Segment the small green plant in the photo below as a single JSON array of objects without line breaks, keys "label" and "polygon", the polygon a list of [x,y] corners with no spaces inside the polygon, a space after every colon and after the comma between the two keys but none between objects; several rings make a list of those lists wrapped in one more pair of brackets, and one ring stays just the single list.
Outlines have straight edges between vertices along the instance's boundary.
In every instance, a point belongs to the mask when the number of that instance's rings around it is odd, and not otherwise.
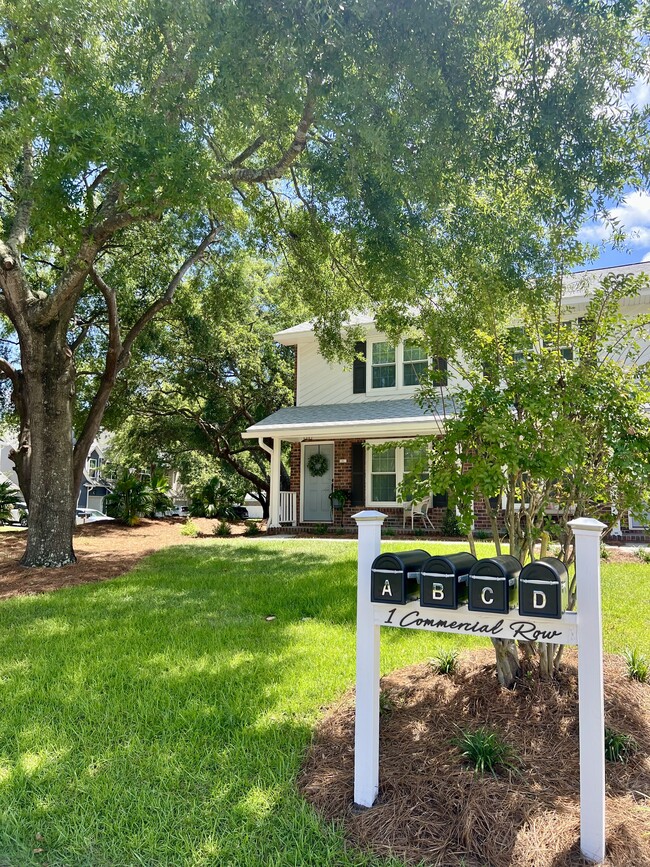
[{"label": "small green plant", "polygon": [[458,669],[458,650],[454,649],[449,649],[443,648],[437,652],[431,662],[434,671],[440,674],[451,675],[456,673]]},{"label": "small green plant", "polygon": [[257,536],[261,534],[260,526],[257,522],[253,521],[246,521],[244,535],[249,537],[253,536]]},{"label": "small green plant", "polygon": [[327,524],[322,523],[318,524],[314,527],[314,533],[318,535],[325,535],[329,529]]},{"label": "small green plant", "polygon": [[650,563],[650,548],[639,548],[637,552],[637,556],[645,563]]},{"label": "small green plant", "polygon": [[184,524],[181,529],[181,535],[190,537],[195,539],[198,535],[199,531],[198,527],[194,521],[189,517]]},{"label": "small green plant", "polygon": [[381,690],[380,693],[379,700],[380,716],[385,716],[394,710],[395,706],[394,702],[390,696],[385,690]]},{"label": "small green plant", "polygon": [[606,727],[605,730],[605,756],[608,761],[617,762],[625,762],[638,750],[638,745],[635,739],[631,736],[616,732]]},{"label": "small green plant", "polygon": [[476,540],[486,540],[491,538],[491,533],[486,530],[475,530],[473,534]]},{"label": "small green plant", "polygon": [[459,527],[458,518],[454,509],[447,508],[441,525],[441,532],[443,536],[453,537],[462,535]]},{"label": "small green plant", "polygon": [[636,649],[627,648],[623,654],[627,665],[628,673],[628,677],[632,680],[636,680],[643,683],[647,683],[650,673],[650,663],[647,658]]},{"label": "small green plant", "polygon": [[392,527],[387,527],[384,531],[383,535],[386,537],[393,537],[397,534],[396,533],[395,529]]},{"label": "small green plant", "polygon": [[329,498],[333,509],[343,509],[348,498],[348,491],[341,489],[335,489],[329,494]]},{"label": "small green plant", "polygon": [[610,553],[608,549],[605,544],[601,542],[600,547],[600,559],[607,562],[610,558]]},{"label": "small green plant", "polygon": [[497,769],[515,770],[516,755],[510,746],[503,741],[499,734],[484,727],[475,730],[462,732],[453,742],[460,749],[462,757],[474,768],[477,773],[488,773],[496,774]]},{"label": "small green plant", "polygon": [[220,520],[217,525],[213,526],[213,535],[221,537],[229,537],[232,533],[232,529],[230,525],[225,520]]}]

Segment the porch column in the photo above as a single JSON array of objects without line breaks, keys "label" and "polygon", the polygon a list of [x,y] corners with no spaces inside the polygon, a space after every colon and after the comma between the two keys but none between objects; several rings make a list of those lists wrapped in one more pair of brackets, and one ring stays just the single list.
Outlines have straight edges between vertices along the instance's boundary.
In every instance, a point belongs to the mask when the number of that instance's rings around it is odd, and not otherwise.
[{"label": "porch column", "polygon": [[280,497],[281,475],[281,450],[282,442],[280,438],[273,438],[273,446],[270,452],[270,485],[269,508],[269,516],[268,527],[273,528],[280,527]]}]

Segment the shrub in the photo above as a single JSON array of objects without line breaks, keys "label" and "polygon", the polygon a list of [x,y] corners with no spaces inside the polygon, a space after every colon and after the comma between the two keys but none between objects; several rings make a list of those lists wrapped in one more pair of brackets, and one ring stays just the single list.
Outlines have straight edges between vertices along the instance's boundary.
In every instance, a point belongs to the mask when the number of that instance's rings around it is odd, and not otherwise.
[{"label": "shrub", "polygon": [[623,655],[627,664],[628,674],[628,678],[644,683],[646,683],[650,674],[650,664],[647,658],[636,649],[627,648]]},{"label": "shrub", "polygon": [[610,560],[610,553],[605,544],[601,542],[600,547],[600,556],[601,560],[606,561]]},{"label": "shrub", "polygon": [[190,518],[188,518],[181,529],[181,535],[190,537],[195,538],[198,536],[199,531],[198,527],[194,521]]},{"label": "shrub", "polygon": [[386,537],[393,537],[397,534],[394,528],[389,526],[384,530],[383,535]]},{"label": "shrub", "polygon": [[638,744],[632,736],[616,732],[606,727],[605,730],[605,756],[608,761],[617,762],[625,762],[638,750]]},{"label": "shrub", "polygon": [[484,530],[477,530],[473,533],[475,540],[486,540],[491,539],[491,532]]},{"label": "shrub", "polygon": [[232,533],[232,528],[227,522],[222,520],[217,525],[213,526],[213,535],[221,537],[229,537]]},{"label": "shrub", "polygon": [[454,509],[447,508],[441,526],[441,533],[445,536],[458,536],[462,535],[458,521],[458,518]]},{"label": "shrub", "polygon": [[254,521],[246,521],[245,524],[246,530],[245,528],[244,535],[247,536],[255,536],[260,535],[261,531],[258,523]]},{"label": "shrub", "polygon": [[637,552],[637,556],[645,563],[650,563],[650,548],[640,548]]},{"label": "shrub", "polygon": [[455,674],[458,668],[458,650],[454,649],[441,649],[436,653],[434,657],[430,662],[435,672],[448,675]]},{"label": "shrub", "polygon": [[495,775],[497,769],[515,770],[516,755],[511,747],[503,741],[499,734],[484,727],[481,727],[473,731],[464,731],[452,742],[460,749],[462,757],[479,773],[489,772]]}]

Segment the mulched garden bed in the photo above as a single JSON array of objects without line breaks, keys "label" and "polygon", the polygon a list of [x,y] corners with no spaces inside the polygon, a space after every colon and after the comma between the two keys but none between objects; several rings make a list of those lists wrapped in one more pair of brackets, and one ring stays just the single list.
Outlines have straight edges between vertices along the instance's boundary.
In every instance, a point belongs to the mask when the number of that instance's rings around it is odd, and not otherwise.
[{"label": "mulched garden bed", "polygon": [[[349,844],[363,850],[400,857],[409,864],[461,867],[578,867],[587,863],[579,852],[579,774],[576,653],[566,649],[564,669],[555,683],[543,683],[534,675],[524,676],[513,691],[498,688],[490,649],[462,654],[457,675],[437,675],[428,663],[411,666],[383,678],[381,685],[390,709],[382,714],[380,729],[380,789],[377,803],[368,810],[353,807],[354,695],[349,692],[323,719],[300,778],[301,791],[325,819],[342,822]],[[650,867],[650,686],[627,680],[625,663],[618,656],[605,657],[606,726],[635,738],[639,750],[626,762],[607,762],[607,867]],[[516,770],[480,776],[464,764],[454,740],[461,729],[474,729],[484,725],[498,732],[517,754]]]}]

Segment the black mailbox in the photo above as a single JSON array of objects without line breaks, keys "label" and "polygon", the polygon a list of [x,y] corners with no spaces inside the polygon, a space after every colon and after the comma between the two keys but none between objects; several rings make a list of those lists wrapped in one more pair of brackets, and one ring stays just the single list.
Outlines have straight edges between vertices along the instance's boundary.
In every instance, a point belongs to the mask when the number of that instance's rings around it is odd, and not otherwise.
[{"label": "black mailbox", "polygon": [[477,560],[475,556],[468,552],[459,552],[445,556],[432,556],[422,565],[420,585],[420,602],[423,607],[430,607],[456,609],[462,604],[466,603],[468,598],[468,573]]},{"label": "black mailbox", "polygon": [[418,587],[420,576],[420,568],[430,555],[425,550],[414,550],[403,552],[382,554],[375,559],[371,568],[371,601],[392,604],[405,604],[409,598],[417,598]]},{"label": "black mailbox", "polygon": [[469,573],[469,597],[468,606],[469,610],[507,614],[516,596],[516,582],[522,567],[518,559],[508,554],[480,560],[471,569]]},{"label": "black mailbox", "polygon": [[559,559],[552,557],[546,557],[529,564],[522,569],[519,581],[519,613],[524,616],[553,618],[560,619],[563,613],[568,585],[568,573],[566,567]]}]

